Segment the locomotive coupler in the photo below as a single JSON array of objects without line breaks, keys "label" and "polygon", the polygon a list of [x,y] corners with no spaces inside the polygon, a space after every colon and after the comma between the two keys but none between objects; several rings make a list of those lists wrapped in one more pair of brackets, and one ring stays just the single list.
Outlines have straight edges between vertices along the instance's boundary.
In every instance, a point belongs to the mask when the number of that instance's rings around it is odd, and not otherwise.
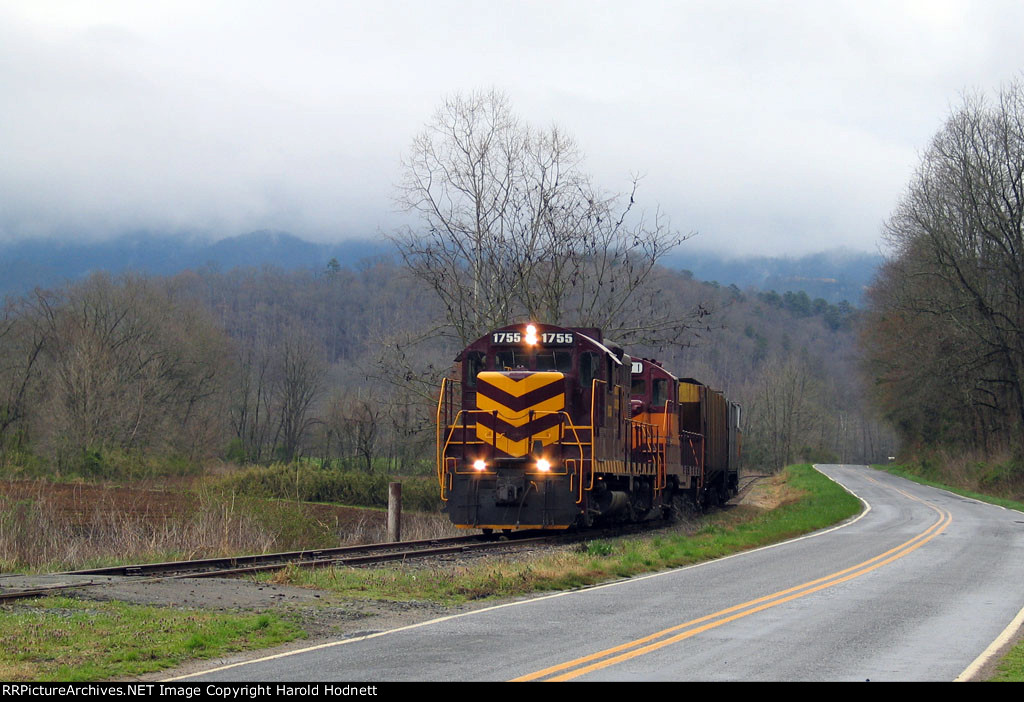
[{"label": "locomotive coupler", "polygon": [[497,474],[495,488],[495,504],[500,505],[510,505],[519,504],[523,497],[526,487],[526,479],[521,469],[519,470],[504,470],[498,469]]}]

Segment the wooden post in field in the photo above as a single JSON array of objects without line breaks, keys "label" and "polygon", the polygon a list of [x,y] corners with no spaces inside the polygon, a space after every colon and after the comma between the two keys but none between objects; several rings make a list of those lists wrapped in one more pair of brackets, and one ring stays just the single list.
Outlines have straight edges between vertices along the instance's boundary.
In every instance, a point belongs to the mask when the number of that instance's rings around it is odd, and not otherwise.
[{"label": "wooden post in field", "polygon": [[393,482],[389,484],[389,491],[387,525],[387,534],[389,542],[396,542],[401,541],[401,482]]}]

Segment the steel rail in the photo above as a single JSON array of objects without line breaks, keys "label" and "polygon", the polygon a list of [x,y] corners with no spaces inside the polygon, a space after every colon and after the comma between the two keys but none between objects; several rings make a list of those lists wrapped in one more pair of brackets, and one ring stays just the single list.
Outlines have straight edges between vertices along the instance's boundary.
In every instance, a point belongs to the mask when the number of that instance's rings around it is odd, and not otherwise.
[{"label": "steel rail", "polygon": [[[505,538],[492,538],[478,535],[311,550],[261,555],[121,566],[47,574],[51,577],[93,575],[102,577],[135,576],[142,582],[207,577],[225,577],[281,570],[290,566],[306,568],[337,566],[360,566],[391,561],[402,561],[461,552],[502,548],[556,540],[562,534],[547,534],[536,537],[536,532],[523,531],[521,537],[513,534]],[[12,590],[0,590],[0,602],[45,595],[65,590],[103,586],[119,582],[115,580],[89,580],[84,582],[49,585]]]},{"label": "steel rail", "polygon": [[195,572],[229,570],[267,564],[295,562],[305,560],[319,560],[349,554],[382,552],[444,544],[466,544],[480,541],[482,537],[478,535],[462,536],[349,546],[241,556],[199,559],[143,564],[125,565],[63,572],[55,575],[108,575],[143,576],[165,573]]}]

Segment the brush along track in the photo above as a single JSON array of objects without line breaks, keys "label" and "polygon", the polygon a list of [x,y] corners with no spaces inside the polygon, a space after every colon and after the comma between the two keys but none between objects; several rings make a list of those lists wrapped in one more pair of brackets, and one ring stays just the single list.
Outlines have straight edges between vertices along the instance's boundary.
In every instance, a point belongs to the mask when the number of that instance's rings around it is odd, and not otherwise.
[{"label": "brush along track", "polygon": [[109,577],[138,577],[142,582],[172,579],[215,577],[227,577],[279,570],[289,567],[312,568],[338,566],[362,566],[394,561],[403,561],[449,554],[513,548],[562,540],[584,538],[581,533],[565,534],[554,534],[537,531],[524,531],[500,537],[475,535],[392,543],[388,543],[232,557],[108,567],[49,574],[50,578],[96,576],[104,579],[0,591],[0,601],[48,595],[57,591],[87,587],[98,587],[110,583]]},{"label": "brush along track", "polygon": [[95,576],[102,579],[70,582],[19,589],[0,589],[0,602],[24,598],[42,596],[65,590],[109,585],[114,577],[128,577],[137,582],[214,577],[227,577],[275,571],[290,567],[311,568],[341,566],[357,567],[396,561],[408,561],[446,555],[476,555],[491,550],[516,550],[543,544],[571,543],[602,538],[611,538],[663,528],[670,525],[670,521],[657,519],[645,522],[557,532],[534,530],[515,532],[505,535],[473,535],[392,543],[385,543],[254,555],[108,567],[49,574],[48,578]]}]

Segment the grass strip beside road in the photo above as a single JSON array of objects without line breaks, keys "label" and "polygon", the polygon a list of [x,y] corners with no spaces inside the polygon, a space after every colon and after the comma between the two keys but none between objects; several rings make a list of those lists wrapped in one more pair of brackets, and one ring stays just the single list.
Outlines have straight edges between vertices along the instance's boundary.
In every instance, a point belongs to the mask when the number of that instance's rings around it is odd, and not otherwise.
[{"label": "grass strip beside road", "polygon": [[994,682],[1024,682],[1024,641],[1020,641],[1010,650],[997,665],[995,674],[988,680]]},{"label": "grass strip beside road", "polygon": [[1024,512],[1024,502],[1017,500],[976,492],[925,477],[915,472],[910,467],[896,464],[877,464],[872,467],[920,484],[938,488],[980,501]]},{"label": "grass strip beside road", "polygon": [[237,614],[132,605],[118,602],[89,602],[68,598],[45,598],[0,608],[0,627],[4,643],[0,650],[0,679],[10,682],[35,681],[95,681],[137,675],[175,666],[187,660],[215,657],[228,652],[264,648],[305,636],[298,626],[273,614]]},{"label": "grass strip beside road", "polygon": [[862,503],[809,465],[792,466],[773,479],[773,488],[782,495],[781,505],[769,510],[743,504],[713,513],[688,526],[651,536],[594,541],[581,548],[526,560],[510,558],[487,559],[475,564],[429,568],[386,567],[369,569],[336,568],[312,570],[288,569],[269,577],[276,583],[318,588],[341,593],[354,599],[425,600],[454,604],[485,598],[517,596],[536,592],[569,589],[717,558],[784,540],[834,524],[859,512]]}]

